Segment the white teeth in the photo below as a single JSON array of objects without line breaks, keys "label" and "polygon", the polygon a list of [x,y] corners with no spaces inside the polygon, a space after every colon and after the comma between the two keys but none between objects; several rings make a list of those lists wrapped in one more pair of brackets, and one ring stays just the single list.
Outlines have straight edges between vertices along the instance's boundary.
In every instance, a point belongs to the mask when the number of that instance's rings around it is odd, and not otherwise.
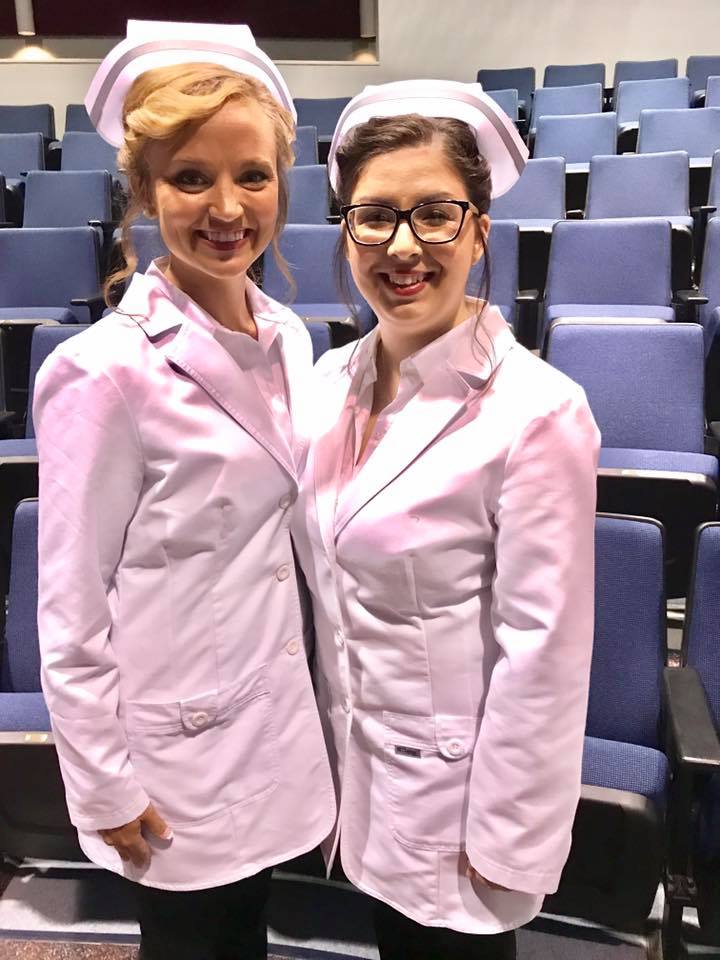
[{"label": "white teeth", "polygon": [[399,275],[389,274],[389,279],[392,284],[398,286],[408,286],[422,282],[425,280],[425,273],[419,274],[405,274]]},{"label": "white teeth", "polygon": [[203,231],[202,234],[209,240],[213,242],[234,242],[244,239],[247,231],[245,230],[240,230],[238,231],[227,232],[213,231]]}]

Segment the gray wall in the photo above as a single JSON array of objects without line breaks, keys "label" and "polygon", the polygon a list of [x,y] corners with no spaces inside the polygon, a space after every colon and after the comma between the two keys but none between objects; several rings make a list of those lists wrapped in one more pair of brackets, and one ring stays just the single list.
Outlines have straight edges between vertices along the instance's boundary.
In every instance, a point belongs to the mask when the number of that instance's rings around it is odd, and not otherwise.
[{"label": "gray wall", "polygon": [[[615,60],[678,57],[682,74],[688,54],[720,54],[720,3],[716,0],[698,0],[688,7],[676,0],[527,0],[378,0],[377,60],[366,50],[353,51],[348,45],[316,45],[311,52],[313,57],[337,57],[340,62],[324,59],[311,63],[282,56],[297,56],[296,49],[264,44],[267,51],[276,58],[294,96],[352,95],[368,83],[419,76],[472,80],[479,66],[535,65],[540,85],[544,66],[549,63],[605,61],[610,83]],[[46,45],[44,61],[26,61],[24,45],[12,40],[0,40],[0,103],[51,102],[55,107],[60,136],[65,103],[82,101],[98,60],[114,41],[65,40]]]}]

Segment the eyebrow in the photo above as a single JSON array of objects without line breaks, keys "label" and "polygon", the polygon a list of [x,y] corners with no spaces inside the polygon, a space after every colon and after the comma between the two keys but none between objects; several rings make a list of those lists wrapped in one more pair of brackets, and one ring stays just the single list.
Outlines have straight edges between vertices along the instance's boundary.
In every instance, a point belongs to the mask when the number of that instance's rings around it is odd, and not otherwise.
[{"label": "eyebrow", "polygon": [[[415,206],[419,204],[428,203],[445,202],[449,200],[453,200],[457,198],[446,193],[432,193],[419,198],[410,206]],[[366,204],[374,204],[388,206],[396,206],[395,200],[387,197],[371,196],[369,197],[361,197],[353,203]]]},{"label": "eyebrow", "polygon": [[[171,159],[171,163],[176,164],[174,163],[190,166],[204,167],[208,165],[208,160],[204,158],[188,156],[176,156]],[[272,165],[268,159],[252,157],[242,161],[242,166],[264,166],[271,167]]]}]

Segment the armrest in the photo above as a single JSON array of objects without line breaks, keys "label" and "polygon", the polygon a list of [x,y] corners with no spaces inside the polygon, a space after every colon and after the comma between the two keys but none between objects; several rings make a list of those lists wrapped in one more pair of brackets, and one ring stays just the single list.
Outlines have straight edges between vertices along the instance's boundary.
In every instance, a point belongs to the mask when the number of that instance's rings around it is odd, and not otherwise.
[{"label": "armrest", "polygon": [[11,221],[0,221],[0,229],[7,228],[12,228],[17,227],[15,223]]},{"label": "armrest", "polygon": [[523,290],[519,290],[515,298],[515,301],[518,305],[535,303],[539,303],[539,290],[535,289],[525,289]]},{"label": "armrest", "polygon": [[[711,424],[710,429],[710,434],[704,436],[704,453],[711,456],[720,457],[720,438],[717,433],[713,430]],[[720,427],[720,424],[715,423],[715,428]]]},{"label": "armrest", "polygon": [[675,292],[674,299],[683,309],[684,316],[683,318],[685,322],[699,322],[698,317],[698,307],[708,303],[709,299],[698,291],[690,289],[686,290],[679,290]]},{"label": "armrest", "polygon": [[566,219],[571,220],[584,220],[584,210],[579,209],[566,210]]},{"label": "armrest", "polygon": [[709,423],[709,428],[710,432],[714,438],[720,441],[720,421],[714,421]]},{"label": "armrest", "polygon": [[330,224],[340,224],[342,221],[342,216],[339,214],[330,214],[325,217],[326,222]]},{"label": "armrest", "polygon": [[711,773],[720,771],[720,740],[714,726],[704,689],[696,670],[691,667],[666,667],[663,674],[663,691],[667,714],[667,733],[678,763],[686,769]]},{"label": "armrest", "polygon": [[87,307],[90,312],[90,322],[95,323],[101,316],[106,306],[104,298],[102,294],[98,293],[89,297],[81,298],[74,298],[69,302],[73,306],[82,306]]}]

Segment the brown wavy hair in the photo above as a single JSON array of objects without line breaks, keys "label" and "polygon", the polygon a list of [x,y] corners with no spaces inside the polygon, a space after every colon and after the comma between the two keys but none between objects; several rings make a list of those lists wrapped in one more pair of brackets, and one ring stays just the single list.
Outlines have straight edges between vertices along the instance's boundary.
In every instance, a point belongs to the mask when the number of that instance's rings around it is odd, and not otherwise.
[{"label": "brown wavy hair", "polygon": [[[397,149],[428,145],[438,139],[447,159],[464,182],[470,199],[481,214],[488,214],[492,188],[490,167],[485,157],[479,152],[475,135],[468,125],[458,120],[447,118],[430,118],[416,114],[374,118],[352,129],[336,154],[339,176],[335,193],[338,206],[349,204],[356,185],[364,169],[375,158]],[[338,287],[344,300],[356,319],[345,253],[346,234],[344,230],[335,249],[334,268]],[[489,297],[491,269],[486,238],[482,233],[483,269],[477,298],[487,302]]]},{"label": "brown wavy hair", "polygon": [[212,63],[186,63],[147,70],[135,80],[126,97],[123,108],[124,141],[118,153],[118,169],[126,175],[129,189],[128,204],[121,223],[121,248],[125,264],[111,273],[102,287],[107,305],[112,306],[113,291],[133,273],[137,265],[137,257],[131,241],[130,227],[140,214],[151,207],[151,179],[147,156],[148,147],[153,141],[178,139],[213,116],[229,101],[257,102],[273,123],[277,150],[279,210],[272,245],[275,256],[283,274],[290,280],[289,271],[276,243],[286,221],[288,204],[287,172],[294,160],[292,145],[295,135],[293,119],[260,81]]}]

